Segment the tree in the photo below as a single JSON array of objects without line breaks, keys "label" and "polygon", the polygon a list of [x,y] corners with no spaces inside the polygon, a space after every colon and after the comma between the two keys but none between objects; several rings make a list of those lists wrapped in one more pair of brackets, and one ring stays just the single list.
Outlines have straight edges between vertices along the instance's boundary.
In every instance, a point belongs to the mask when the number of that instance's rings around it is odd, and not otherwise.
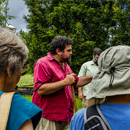
[{"label": "tree", "polygon": [[91,59],[92,59],[92,53],[95,46],[97,46],[103,49],[103,50],[107,48],[108,46],[109,34],[109,28],[115,26],[116,24],[114,19],[113,21],[113,8],[114,0],[99,0],[101,1],[93,0],[84,0],[80,1],[78,0],[24,0],[28,8],[30,13],[28,16],[24,16],[24,17],[28,24],[29,34],[30,43],[29,48],[30,52],[29,57],[30,67],[34,68],[33,67],[34,62],[39,58],[43,56],[45,56],[49,49],[49,44],[53,38],[57,35],[64,35],[69,37],[73,39],[74,43],[73,48],[73,55],[71,63],[70,64],[73,71],[74,69],[77,74],[80,68],[81,64]]},{"label": "tree", "polygon": [[113,8],[113,12],[114,14],[113,18],[115,21],[116,25],[112,27],[111,27],[109,32],[111,37],[110,40],[110,45],[113,46],[121,44],[130,45],[130,12],[129,14],[130,10],[130,0],[118,0],[114,3]]},{"label": "tree", "polygon": [[8,0],[0,0],[0,25],[2,26],[6,26],[8,20],[10,20],[16,17],[9,15],[8,14]]}]

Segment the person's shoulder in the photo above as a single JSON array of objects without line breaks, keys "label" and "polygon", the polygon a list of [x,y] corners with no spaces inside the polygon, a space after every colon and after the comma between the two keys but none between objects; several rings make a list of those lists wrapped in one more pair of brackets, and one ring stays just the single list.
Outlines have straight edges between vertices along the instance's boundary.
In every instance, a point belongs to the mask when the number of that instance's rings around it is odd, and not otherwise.
[{"label": "person's shoulder", "polygon": [[5,92],[0,91],[0,96]]},{"label": "person's shoulder", "polygon": [[[14,129],[18,129],[26,120],[31,119],[32,119],[32,121],[34,128],[35,128],[39,121],[42,115],[42,110],[30,101],[26,99],[19,94],[14,94],[12,101],[10,113],[11,120],[9,122],[9,126],[11,126],[11,123],[14,123],[14,125],[18,126]],[[17,121],[16,123],[16,119],[17,117]]]},{"label": "person's shoulder", "polygon": [[49,61],[49,57],[47,56],[45,56],[39,59],[35,62],[34,67],[39,66],[44,66],[42,65],[46,66],[47,65]]},{"label": "person's shoulder", "polygon": [[73,118],[75,118],[76,120],[76,118],[80,119],[81,117],[81,120],[84,116],[84,112],[86,109],[87,108],[83,108],[79,110],[74,114]]},{"label": "person's shoulder", "polygon": [[[42,110],[36,106],[37,106],[30,101],[20,95],[20,94],[17,94],[18,93],[14,94],[13,99],[12,101],[14,104],[13,104],[16,108],[17,106],[22,106],[23,108],[29,109],[30,108],[30,109],[39,109],[39,110]],[[23,105],[23,106],[22,105]]]},{"label": "person's shoulder", "polygon": [[35,66],[37,64],[50,64],[52,62],[50,61],[55,61],[54,57],[51,55],[53,54],[47,53],[47,55],[43,57],[42,57],[35,62]]},{"label": "person's shoulder", "polygon": [[87,66],[92,64],[94,62],[92,61],[88,61],[84,63],[83,62],[82,66]]},{"label": "person's shoulder", "polygon": [[26,103],[25,106],[27,103],[31,104],[31,102],[20,95],[21,94],[15,93],[17,94],[14,94],[12,102],[14,103],[15,101],[15,105],[17,102],[19,105],[25,103]]},{"label": "person's shoulder", "polygon": [[39,58],[36,62],[36,63],[40,63],[45,62],[48,58],[48,56],[46,56]]},{"label": "person's shoulder", "polygon": [[93,64],[94,63],[92,59],[91,61],[86,62],[86,64]]},{"label": "person's shoulder", "polygon": [[[23,97],[19,94],[14,94],[12,102],[12,108],[15,110],[18,108],[19,111],[23,112],[25,113],[24,114],[28,115],[28,113],[31,113],[32,111],[32,115],[30,114],[32,116],[33,116],[40,112],[41,113],[42,113],[42,109],[41,109],[30,101]],[[24,112],[25,110],[27,112]]]},{"label": "person's shoulder", "polygon": [[74,114],[74,115],[71,120],[70,126],[70,130],[83,130],[84,120],[84,112],[86,109],[87,108],[83,108],[79,110]]},{"label": "person's shoulder", "polygon": [[84,114],[84,112],[86,109],[87,108],[83,108],[79,110],[74,114],[78,114],[76,115],[80,114],[82,114],[80,115]]}]

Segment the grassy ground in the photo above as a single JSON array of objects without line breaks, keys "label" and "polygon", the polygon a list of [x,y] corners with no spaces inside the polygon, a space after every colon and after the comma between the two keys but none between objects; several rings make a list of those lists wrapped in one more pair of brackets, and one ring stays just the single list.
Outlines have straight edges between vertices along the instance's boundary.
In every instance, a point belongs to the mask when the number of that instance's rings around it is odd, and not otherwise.
[{"label": "grassy ground", "polygon": [[32,102],[32,96],[30,95],[23,95],[23,97]]},{"label": "grassy ground", "polygon": [[33,83],[33,75],[31,74],[27,74],[23,76],[21,76],[19,83],[18,81],[18,86],[27,85],[32,85]]},{"label": "grassy ground", "polygon": [[[27,75],[21,76],[21,78],[18,84],[19,87],[23,85],[29,85],[27,84],[32,85],[33,83],[33,75],[29,74],[25,74]],[[77,108],[78,110],[82,108],[82,102],[78,97],[76,94],[76,100]],[[30,95],[24,95],[23,97],[30,101],[32,101],[32,96]]]}]

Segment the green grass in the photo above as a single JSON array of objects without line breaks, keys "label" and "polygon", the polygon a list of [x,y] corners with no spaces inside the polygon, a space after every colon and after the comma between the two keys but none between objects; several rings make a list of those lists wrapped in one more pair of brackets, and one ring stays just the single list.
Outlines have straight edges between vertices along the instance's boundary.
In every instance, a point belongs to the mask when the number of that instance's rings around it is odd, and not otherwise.
[{"label": "green grass", "polygon": [[82,102],[78,97],[76,94],[76,100],[77,108],[78,110],[82,108]]},{"label": "green grass", "polygon": [[30,101],[31,103],[32,101],[32,96],[30,95],[23,95],[23,97]]},{"label": "green grass", "polygon": [[18,81],[18,86],[27,85],[32,85],[33,83],[33,75],[31,74],[27,74],[23,76],[21,76],[19,83]]},{"label": "green grass", "polygon": [[[24,85],[31,85],[33,84],[33,74],[27,74],[23,76],[22,75],[19,82],[18,83],[18,87],[20,87]],[[32,102],[32,96],[30,95],[23,95],[23,97]],[[29,87],[30,87],[31,86],[29,86]]]},{"label": "green grass", "polygon": [[[27,74],[23,76],[21,76],[20,82],[19,80],[18,86],[26,85],[31,84],[33,84],[33,75],[31,74]],[[78,97],[76,94],[76,100],[77,108],[78,110],[82,108],[82,102]],[[32,101],[32,96],[30,95],[24,95],[23,97],[30,101]]]}]

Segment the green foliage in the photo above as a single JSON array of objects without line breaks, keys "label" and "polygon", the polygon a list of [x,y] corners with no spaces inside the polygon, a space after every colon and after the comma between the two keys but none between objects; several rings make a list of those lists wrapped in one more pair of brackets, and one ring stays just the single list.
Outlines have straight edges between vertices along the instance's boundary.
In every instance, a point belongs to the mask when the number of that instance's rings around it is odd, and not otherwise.
[{"label": "green foliage", "polygon": [[29,60],[31,71],[35,62],[39,58],[45,56],[49,49],[50,43],[55,36],[60,35],[64,35],[69,37],[73,39],[74,44],[73,45],[73,56],[70,65],[72,69],[77,75],[80,67],[83,63],[92,59],[92,54],[94,47],[99,47],[103,50],[110,46],[117,45],[121,43],[129,44],[129,34],[130,26],[129,28],[130,20],[129,22],[130,16],[130,0],[121,0],[123,1],[115,0],[81,0],[83,1],[75,0],[38,0],[40,1],[34,0],[24,0],[29,10],[30,14],[24,17],[28,24],[28,30],[29,28],[28,37],[29,49],[30,51],[29,56]]},{"label": "green foliage", "polygon": [[4,26],[5,27],[7,23],[7,21],[12,19],[16,17],[8,15],[8,0],[0,0],[0,26]]},{"label": "green foliage", "polygon": [[110,34],[112,37],[110,42],[112,46],[115,45],[123,44],[130,45],[130,0],[121,0],[123,1],[118,0],[117,1],[113,6],[113,10],[114,14],[113,19],[115,20],[116,24],[114,27],[110,28]]}]

